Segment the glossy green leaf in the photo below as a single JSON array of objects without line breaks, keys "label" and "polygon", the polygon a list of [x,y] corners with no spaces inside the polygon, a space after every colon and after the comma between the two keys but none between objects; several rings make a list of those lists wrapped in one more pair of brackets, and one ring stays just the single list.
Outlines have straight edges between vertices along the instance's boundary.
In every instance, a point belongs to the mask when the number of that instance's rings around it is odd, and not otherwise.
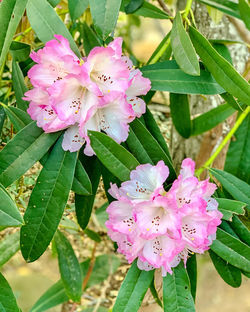
[{"label": "glossy green leaf", "polygon": [[50,40],[53,39],[55,34],[59,34],[63,36],[68,39],[72,50],[75,52],[78,57],[81,57],[79,50],[70,33],[65,25],[53,8],[46,0],[39,0],[38,2],[35,0],[28,0],[27,7],[26,6],[27,14],[28,18],[32,28],[33,28],[37,35],[40,40],[45,43]]},{"label": "glossy green leaf", "polygon": [[11,140],[7,144],[0,153],[0,182],[6,187],[11,184],[21,176],[30,168],[40,159],[42,158],[60,135],[60,132],[48,134],[44,133],[42,129],[36,126],[35,122],[32,122],[25,127],[15,135],[15,137]]},{"label": "glossy green leaf", "polygon": [[245,24],[248,29],[249,31],[250,29],[250,8],[249,1],[245,0],[239,0],[239,7],[240,15]]},{"label": "glossy green leaf", "polygon": [[18,108],[11,106],[4,106],[5,111],[7,115],[12,123],[14,127],[17,132],[19,131],[32,122],[32,120],[28,114],[24,111]]},{"label": "glossy green leaf", "polygon": [[224,89],[244,103],[250,106],[250,87],[247,81],[235,70],[231,64],[227,61],[216,51],[205,37],[194,28],[190,26],[189,31],[191,39],[197,52],[201,58],[206,67],[211,73],[215,79]]},{"label": "glossy green leaf", "polygon": [[82,152],[82,154],[78,155],[83,165],[86,169],[88,175],[92,184],[92,195],[86,196],[84,196],[76,194],[75,197],[75,208],[76,212],[77,220],[79,224],[83,230],[87,227],[91,214],[95,198],[101,175],[100,164],[97,158],[93,156],[91,157],[85,156]]},{"label": "glossy green leaf", "polygon": [[163,39],[157,47],[149,59],[147,63],[147,65],[149,64],[153,64],[157,61],[164,61],[169,60],[170,57],[172,52],[172,48],[170,44],[170,36],[171,32],[169,32]]},{"label": "glossy green leaf", "polygon": [[223,219],[228,221],[232,221],[233,214],[242,215],[245,213],[244,206],[245,208],[246,204],[242,202],[224,198],[216,198],[216,202],[217,201],[219,205],[218,207],[219,211],[223,214]]},{"label": "glossy green leaf", "polygon": [[[154,164],[156,164],[158,161],[163,160],[166,165],[168,166],[170,173],[167,181],[171,181],[171,182],[176,178],[176,174],[171,160],[161,147],[160,145],[147,129],[139,120],[140,119],[135,119],[131,124],[130,122],[130,126],[133,131],[135,135]],[[133,150],[134,155],[136,156],[140,151]]]},{"label": "glossy green leaf", "polygon": [[18,108],[26,112],[26,111],[28,107],[28,102],[22,99],[24,97],[24,93],[29,90],[28,89],[25,84],[24,79],[24,77],[19,65],[17,62],[13,61],[12,64],[12,74],[13,86],[15,93],[17,105]]},{"label": "glossy green leaf", "polygon": [[195,51],[191,41],[188,35],[185,30],[183,25],[181,16],[179,12],[177,12],[173,24],[170,37],[171,41],[171,45],[175,60],[179,66],[185,73],[190,75],[199,76],[200,72],[200,68],[198,59]]},{"label": "glossy green leaf", "polygon": [[192,134],[193,136],[198,135],[207,131],[213,128],[219,124],[220,123],[224,121],[235,112],[235,109],[230,106],[231,105],[226,104],[222,104],[215,108],[214,108],[207,112],[197,117],[192,120]]},{"label": "glossy green leaf", "polygon": [[0,240],[0,267],[1,267],[18,251],[20,247],[19,241],[20,239],[20,232],[18,231],[15,232],[6,236]]},{"label": "glossy green leaf", "polygon": [[223,230],[237,239],[239,239],[239,237],[234,231],[231,226],[231,222],[229,222],[222,220],[222,221],[219,227]]},{"label": "glossy green leaf", "polygon": [[1,134],[4,122],[6,116],[5,111],[3,107],[4,106],[0,106],[0,136]]},{"label": "glossy green leaf", "polygon": [[238,102],[235,99],[232,95],[227,92],[221,94],[220,95],[227,103],[228,104],[233,108],[239,111],[242,111],[242,109]]},{"label": "glossy green leaf", "polygon": [[137,261],[134,261],[129,270],[122,284],[120,289],[114,306],[112,311],[115,312],[121,312],[119,311],[128,312],[132,311],[134,312],[138,311],[142,301],[153,279],[154,274],[154,270],[150,271],[142,271],[138,269],[137,265]]},{"label": "glossy green leaf", "polygon": [[250,246],[250,232],[249,230],[240,219],[239,217],[235,216],[233,216],[232,222],[230,224],[231,227],[241,240],[243,242],[249,246]]},{"label": "glossy green leaf", "polygon": [[[96,257],[92,273],[88,282],[87,287],[93,286],[102,282],[111,274],[112,274],[116,271],[120,264],[120,260],[116,256],[112,255],[103,255]],[[60,280],[52,286],[42,295],[31,309],[30,312],[38,312],[47,311],[48,309],[60,304],[68,301],[68,298],[65,292],[62,281]],[[80,264],[82,272],[82,280],[86,276],[90,262],[90,258]]]},{"label": "glossy green leaf", "polygon": [[96,154],[98,158],[107,168],[112,174],[122,181],[130,180],[130,171],[136,168],[139,164],[139,163],[132,154],[131,154],[123,147],[117,143],[112,139],[108,136],[102,133],[94,131],[89,131],[88,133],[91,141],[91,145]]},{"label": "glossy green leaf", "polygon": [[110,185],[110,183],[115,184],[118,186],[121,184],[119,179],[112,174],[105,166],[101,166],[101,170],[104,187],[105,193],[107,198],[110,204],[114,199],[109,193]]},{"label": "glossy green leaf", "polygon": [[28,0],[4,0],[0,5],[0,19],[1,23],[0,42],[0,68],[2,67],[6,57],[11,44],[12,40],[25,9]]},{"label": "glossy green leaf", "polygon": [[97,46],[101,46],[102,44],[100,40],[92,29],[85,23],[83,23],[81,28],[82,34],[83,44],[84,50],[86,55],[88,55],[91,50],[95,47]]},{"label": "glossy green leaf", "polygon": [[143,5],[144,1],[145,0],[130,0],[130,2],[126,5],[125,9],[125,13],[127,14],[131,14],[135,12],[137,10]]},{"label": "glossy green leaf", "polygon": [[200,2],[207,5],[215,8],[219,10],[228,15],[230,15],[237,18],[240,18],[239,10],[238,8],[238,4],[233,1],[227,0],[197,0]]},{"label": "glossy green leaf", "polygon": [[91,230],[87,228],[84,230],[84,232],[89,238],[98,243],[102,242],[101,241],[101,238],[99,234],[98,233]]},{"label": "glossy green leaf", "polygon": [[1,273],[0,274],[0,290],[1,288],[0,297],[0,303],[2,307],[0,307],[1,311],[6,312],[20,312],[20,310],[17,305],[16,299],[12,291],[12,290],[7,281]]},{"label": "glossy green leaf", "polygon": [[215,252],[216,254],[229,263],[234,266],[247,272],[250,272],[250,247],[245,244],[230,234],[219,228],[217,228],[216,237],[216,239],[211,246],[211,250]]},{"label": "glossy green leaf", "polygon": [[212,45],[215,50],[231,64],[233,65],[233,64],[230,52],[227,46],[223,44],[219,43],[211,42]]},{"label": "glossy green leaf", "polygon": [[212,174],[222,185],[229,194],[235,199],[239,201],[241,201],[247,204],[249,209],[250,207],[250,185],[249,185],[245,182],[239,179],[233,175],[225,171],[224,171],[217,169],[211,168],[213,169],[209,169]]},{"label": "glossy green leaf", "polygon": [[92,194],[92,187],[90,179],[85,169],[80,161],[81,160],[77,160],[75,171],[74,180],[73,179],[72,189],[74,192],[80,195],[87,195],[87,196]]},{"label": "glossy green leaf", "polygon": [[87,8],[89,4],[89,0],[68,0],[68,3],[69,11],[72,21],[74,21],[82,15]]},{"label": "glossy green leaf", "polygon": [[195,254],[188,258],[186,265],[186,267],[190,282],[191,292],[194,302],[196,297],[197,281],[197,265],[196,256]]},{"label": "glossy green leaf", "polygon": [[60,0],[47,0],[50,4],[51,6],[56,7],[60,2]]},{"label": "glossy green leaf", "polygon": [[25,43],[16,41],[12,41],[10,48],[10,53],[14,61],[20,62],[24,61],[29,58],[31,48],[30,45],[29,45]]},{"label": "glossy green leaf", "polygon": [[142,72],[144,77],[151,79],[151,89],[153,90],[166,91],[174,93],[187,94],[218,94],[223,93],[226,91],[217,83],[209,72],[205,70],[200,70],[200,76],[192,76],[185,73],[179,68],[175,61],[166,61],[164,62],[160,62],[152,65],[148,65],[140,68]]},{"label": "glossy green leaf", "polygon": [[58,256],[58,260],[61,277],[67,296],[75,302],[79,302],[81,298],[82,290],[82,283],[81,268],[73,249],[70,243],[64,235],[59,231],[57,231],[54,237],[55,244]]},{"label": "glossy green leaf", "polygon": [[40,257],[46,249],[51,241],[55,233],[58,226],[64,210],[72,184],[74,175],[77,156],[77,153],[66,152],[62,148],[62,136],[55,145],[37,179],[36,184],[31,194],[28,206],[24,216],[25,225],[21,229],[21,249],[24,259],[29,262],[34,261]]},{"label": "glossy green leaf", "polygon": [[224,165],[224,170],[232,174],[250,184],[250,116],[249,114],[242,123],[235,133],[233,138],[230,143],[226,158],[225,167]]},{"label": "glossy green leaf", "polygon": [[19,226],[23,223],[23,219],[16,205],[8,193],[2,185],[0,183],[0,203],[1,201],[0,210],[0,226]]},{"label": "glossy green leaf", "polygon": [[174,125],[176,129],[182,137],[187,138],[191,135],[192,129],[192,125],[190,117],[190,112],[189,105],[188,96],[184,94],[178,94],[170,93],[170,107],[172,120]]},{"label": "glossy green leaf", "polygon": [[155,287],[155,283],[154,280],[155,282],[154,277],[150,285],[150,291],[155,300],[156,303],[161,307],[163,307],[162,303],[160,299],[157,291]]},{"label": "glossy green leaf", "polygon": [[89,0],[90,8],[95,28],[98,34],[105,40],[108,36],[114,29],[115,28],[121,4],[121,0]]},{"label": "glossy green leaf", "polygon": [[209,254],[212,261],[214,265],[216,270],[221,277],[226,283],[235,288],[240,286],[241,284],[241,271],[237,268],[231,265],[231,264],[224,260],[211,250],[209,250]]},{"label": "glossy green leaf", "polygon": [[173,268],[173,272],[170,276],[169,272],[166,277],[163,278],[163,296],[164,312],[177,312],[175,311],[184,312],[190,312],[195,311],[194,303],[193,298],[191,292],[191,288],[189,278],[186,270],[184,267],[183,262],[179,262],[181,263],[175,268]]}]

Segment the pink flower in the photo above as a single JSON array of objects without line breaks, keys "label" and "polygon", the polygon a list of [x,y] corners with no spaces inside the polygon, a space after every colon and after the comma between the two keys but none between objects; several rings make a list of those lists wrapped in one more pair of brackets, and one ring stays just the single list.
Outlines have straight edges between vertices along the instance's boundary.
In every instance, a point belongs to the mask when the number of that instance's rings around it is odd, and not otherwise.
[{"label": "pink flower", "polygon": [[111,185],[110,193],[116,200],[111,203],[107,209],[109,215],[109,219],[106,224],[110,238],[118,243],[118,251],[124,254],[130,263],[138,257],[137,264],[140,269],[147,270],[151,270],[155,268],[161,268],[164,277],[167,272],[172,273],[172,267],[176,267],[182,259],[185,264],[190,254],[197,253],[203,253],[208,249],[212,242],[216,237],[216,231],[218,226],[221,222],[222,215],[217,209],[218,204],[211,196],[217,187],[213,184],[208,182],[208,180],[200,181],[194,176],[194,171],[195,163],[190,159],[185,159],[182,164],[182,168],[179,176],[174,182],[168,193],[164,190],[163,185],[169,173],[168,167],[161,161],[155,166],[148,164],[139,166],[131,172],[129,181],[123,182],[119,189],[115,184]]}]

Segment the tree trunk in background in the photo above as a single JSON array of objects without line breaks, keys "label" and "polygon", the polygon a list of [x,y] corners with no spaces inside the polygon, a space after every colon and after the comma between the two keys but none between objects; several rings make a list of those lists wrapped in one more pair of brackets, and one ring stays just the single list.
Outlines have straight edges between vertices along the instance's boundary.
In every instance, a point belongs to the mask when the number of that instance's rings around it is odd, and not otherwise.
[{"label": "tree trunk in background", "polygon": [[[190,157],[197,160],[197,167],[202,165],[210,156],[215,146],[220,143],[227,130],[233,123],[235,119],[229,118],[229,121],[219,125],[217,127],[205,134],[187,139],[182,138],[175,130],[174,126],[172,126],[172,136],[171,149],[174,163],[178,169],[184,157]],[[195,2],[192,7],[194,11],[196,25],[199,30],[206,38],[217,39],[230,39],[242,41],[242,39],[239,35],[236,29],[229,20],[227,16],[224,15],[220,23],[216,24],[213,22],[208,13],[206,6]],[[193,95],[189,97],[191,114],[193,117],[203,113],[219,105],[223,101],[219,95],[211,96]],[[248,50],[244,45],[237,44],[229,46],[231,55],[234,65],[238,71],[242,74],[244,71],[248,56]],[[186,2],[181,0],[177,4],[179,10],[183,10]],[[217,165],[222,168],[224,163],[223,157],[219,156]]]}]

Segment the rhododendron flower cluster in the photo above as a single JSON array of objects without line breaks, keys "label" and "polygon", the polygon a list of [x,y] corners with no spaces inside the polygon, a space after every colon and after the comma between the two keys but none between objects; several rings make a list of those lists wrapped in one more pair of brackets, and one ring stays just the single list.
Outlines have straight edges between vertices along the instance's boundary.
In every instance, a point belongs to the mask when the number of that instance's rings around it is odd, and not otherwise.
[{"label": "rhododendron flower cluster", "polygon": [[37,63],[28,71],[28,76],[34,88],[25,93],[25,100],[30,101],[28,112],[33,120],[37,120],[37,125],[43,128],[45,132],[53,132],[66,129],[62,145],[64,150],[77,151],[86,141],[85,154],[90,155],[94,153],[91,147],[87,132],[88,130],[103,131],[119,143],[127,139],[129,128],[128,124],[136,117],[140,117],[145,111],[145,102],[137,96],[146,94],[150,88],[150,80],[143,77],[141,71],[134,68],[130,59],[122,54],[122,38],[117,38],[106,47],[94,47],[87,57],[79,59],[70,48],[68,40],[59,35],[55,35],[55,39],[46,43],[45,47],[30,55],[33,61]]},{"label": "rhododendron flower cluster", "polygon": [[169,174],[169,168],[160,160],[155,167],[149,164],[141,165],[131,172],[129,181],[123,182],[119,188],[115,184],[111,185],[110,193],[116,200],[111,203],[107,209],[109,218],[106,224],[109,236],[118,244],[118,251],[126,256],[129,263],[133,262],[138,257],[137,264],[141,270],[151,270],[155,268],[161,268],[163,277],[167,272],[172,273],[171,268],[177,266],[182,259],[186,262],[189,255],[195,253],[202,253],[207,250],[216,236],[217,227],[221,222],[222,214],[217,210],[218,204],[211,196],[216,189],[216,185],[205,180],[200,182],[194,175],[195,164],[192,160],[187,158],[182,163],[182,168],[178,177],[174,182],[167,193],[162,186]]}]

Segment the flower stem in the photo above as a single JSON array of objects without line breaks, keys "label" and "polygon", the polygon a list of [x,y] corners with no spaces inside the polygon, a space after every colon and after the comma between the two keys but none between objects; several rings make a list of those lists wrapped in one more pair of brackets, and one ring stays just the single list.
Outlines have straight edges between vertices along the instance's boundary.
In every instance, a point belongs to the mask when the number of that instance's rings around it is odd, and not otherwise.
[{"label": "flower stem", "polygon": [[184,11],[183,18],[184,19],[186,19],[191,9],[192,3],[193,0],[187,0],[186,6]]},{"label": "flower stem", "polygon": [[148,65],[155,64],[161,57],[167,49],[169,47],[170,43],[170,35],[169,38],[167,40],[158,52],[148,64]]},{"label": "flower stem", "polygon": [[32,27],[27,28],[24,32],[23,30],[23,32],[18,34],[14,40],[16,41],[20,41],[22,38],[32,30]]},{"label": "flower stem", "polygon": [[224,139],[220,144],[214,153],[205,163],[205,164],[196,171],[196,176],[199,177],[204,170],[210,166],[231,138],[247,116],[250,111],[250,106],[248,106],[242,113],[239,117],[235,123],[235,124],[231,130],[229,132]]}]

